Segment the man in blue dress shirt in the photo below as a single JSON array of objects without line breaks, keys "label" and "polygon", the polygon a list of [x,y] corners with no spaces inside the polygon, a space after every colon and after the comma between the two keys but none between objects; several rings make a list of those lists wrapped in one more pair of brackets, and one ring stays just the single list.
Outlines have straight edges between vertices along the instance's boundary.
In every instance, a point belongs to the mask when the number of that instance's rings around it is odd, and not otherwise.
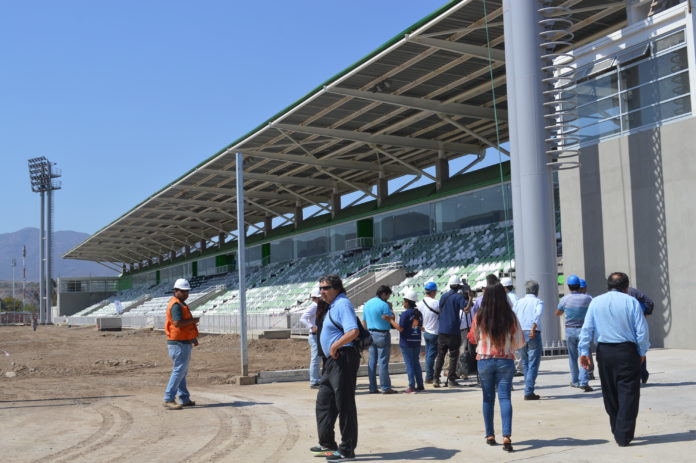
[{"label": "man in blue dress shirt", "polygon": [[[338,275],[327,275],[320,278],[319,285],[322,299],[331,306],[324,319],[320,337],[321,348],[327,357],[316,401],[316,416],[319,441],[319,445],[309,449],[313,453],[326,456],[328,462],[354,460],[358,436],[358,425],[355,393],[357,373],[360,362],[360,354],[352,343],[359,334],[358,320],[352,304],[346,296],[342,281]],[[341,442],[338,446],[335,439],[334,427],[338,417],[341,436]]]},{"label": "man in blue dress shirt", "polygon": [[592,340],[596,339],[598,344],[596,354],[605,408],[609,416],[611,429],[618,446],[628,446],[634,435],[637,415],[639,410],[641,365],[649,347],[649,336],[648,327],[639,302],[627,294],[629,286],[629,278],[625,273],[615,272],[608,277],[608,292],[593,299],[589,306],[581,332],[579,346],[581,365],[588,370],[591,362],[589,347]]}]

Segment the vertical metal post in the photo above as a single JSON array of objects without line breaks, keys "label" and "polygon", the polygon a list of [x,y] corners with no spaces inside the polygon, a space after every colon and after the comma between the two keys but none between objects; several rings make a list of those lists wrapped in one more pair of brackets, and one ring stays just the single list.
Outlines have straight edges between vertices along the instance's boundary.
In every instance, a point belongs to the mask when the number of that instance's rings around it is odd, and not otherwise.
[{"label": "vertical metal post", "polygon": [[[46,314],[45,319],[46,324],[52,324],[52,270],[52,246],[53,224],[53,192],[50,188],[46,193],[47,197],[46,226],[46,250],[45,248],[46,264],[45,287],[46,293]],[[51,174],[50,163],[48,168],[49,178],[51,178]]]},{"label": "vertical metal post", "polygon": [[11,261],[12,271],[12,292],[13,306],[14,304],[16,309],[15,300],[15,277],[16,259],[12,257]]},{"label": "vertical metal post", "polygon": [[45,294],[45,290],[44,286],[45,282],[45,241],[44,243],[45,235],[45,191],[40,191],[40,224],[39,247],[39,294],[39,324],[45,324],[45,305],[44,300]]},{"label": "vertical metal post", "polygon": [[243,168],[243,154],[237,151],[236,156],[236,190],[237,212],[237,224],[238,228],[237,237],[238,242],[237,253],[237,259],[239,282],[239,297],[240,307],[239,311],[240,323],[241,363],[241,376],[248,376],[247,326],[246,300],[245,277],[245,232],[244,209],[244,191]]},{"label": "vertical metal post", "polygon": [[[506,47],[506,73],[508,77],[514,76],[514,84],[508,86],[509,121],[511,125],[511,158],[513,207],[524,207],[523,211],[513,210],[518,284],[520,289],[526,280],[532,279],[538,281],[540,286],[540,296],[546,307],[542,323],[542,339],[546,342],[560,340],[559,322],[553,313],[558,300],[554,210],[551,168],[547,164],[545,136],[544,100],[542,92],[542,78],[539,33],[539,3],[535,0],[503,0],[505,44],[514,44],[514,54],[512,47]],[[521,251],[520,259],[516,254]]]}]

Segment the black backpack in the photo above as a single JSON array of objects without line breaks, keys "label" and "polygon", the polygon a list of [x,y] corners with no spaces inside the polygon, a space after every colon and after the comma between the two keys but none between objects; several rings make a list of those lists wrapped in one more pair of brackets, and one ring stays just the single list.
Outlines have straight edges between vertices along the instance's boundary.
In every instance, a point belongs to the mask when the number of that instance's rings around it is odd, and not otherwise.
[{"label": "black backpack", "polygon": [[[356,339],[352,341],[354,346],[361,352],[366,349],[367,349],[373,344],[373,340],[371,335],[369,331],[365,329],[356,314],[356,318],[359,331],[359,335]],[[343,327],[339,324],[334,321],[329,310],[328,312],[328,316],[331,322],[334,326],[340,330],[345,333]]]}]

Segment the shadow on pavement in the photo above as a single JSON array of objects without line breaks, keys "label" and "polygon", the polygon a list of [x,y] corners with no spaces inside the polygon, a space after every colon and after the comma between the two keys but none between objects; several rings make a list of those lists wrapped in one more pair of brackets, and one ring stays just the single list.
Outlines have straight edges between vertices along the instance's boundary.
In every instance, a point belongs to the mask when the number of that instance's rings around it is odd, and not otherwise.
[{"label": "shadow on pavement", "polygon": [[512,441],[516,452],[551,447],[572,447],[598,445],[607,443],[610,441],[603,439],[580,439],[565,437],[561,438],[551,439],[546,440],[542,439],[534,439],[516,442]]},{"label": "shadow on pavement", "polygon": [[232,407],[243,407],[261,405],[273,405],[269,402],[261,402],[239,401],[233,401],[235,402],[214,403],[198,405],[191,408],[209,408]]},{"label": "shadow on pavement", "polygon": [[415,449],[398,452],[382,453],[378,453],[367,455],[356,455],[355,461],[362,461],[364,462],[382,460],[391,461],[433,461],[446,460],[450,459],[461,451],[459,450],[443,449],[435,447],[423,447]]},{"label": "shadow on pavement", "polygon": [[691,430],[679,433],[645,436],[641,436],[634,438],[630,445],[633,446],[640,446],[654,444],[664,443],[687,442],[696,441],[696,430]]}]

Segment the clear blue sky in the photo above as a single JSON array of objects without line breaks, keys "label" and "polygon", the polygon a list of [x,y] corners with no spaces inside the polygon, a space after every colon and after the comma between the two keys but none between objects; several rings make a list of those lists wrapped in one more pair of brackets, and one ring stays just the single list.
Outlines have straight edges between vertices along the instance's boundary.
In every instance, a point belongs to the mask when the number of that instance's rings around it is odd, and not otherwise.
[{"label": "clear blue sky", "polygon": [[39,196],[29,190],[27,158],[44,155],[63,169],[63,189],[56,193],[56,229],[94,233],[173,180],[326,80],[380,46],[393,36],[447,2],[443,0],[391,0],[201,1],[30,1],[0,3],[0,155],[4,172],[0,185],[4,210],[0,233],[12,232],[27,226],[39,226]]}]

